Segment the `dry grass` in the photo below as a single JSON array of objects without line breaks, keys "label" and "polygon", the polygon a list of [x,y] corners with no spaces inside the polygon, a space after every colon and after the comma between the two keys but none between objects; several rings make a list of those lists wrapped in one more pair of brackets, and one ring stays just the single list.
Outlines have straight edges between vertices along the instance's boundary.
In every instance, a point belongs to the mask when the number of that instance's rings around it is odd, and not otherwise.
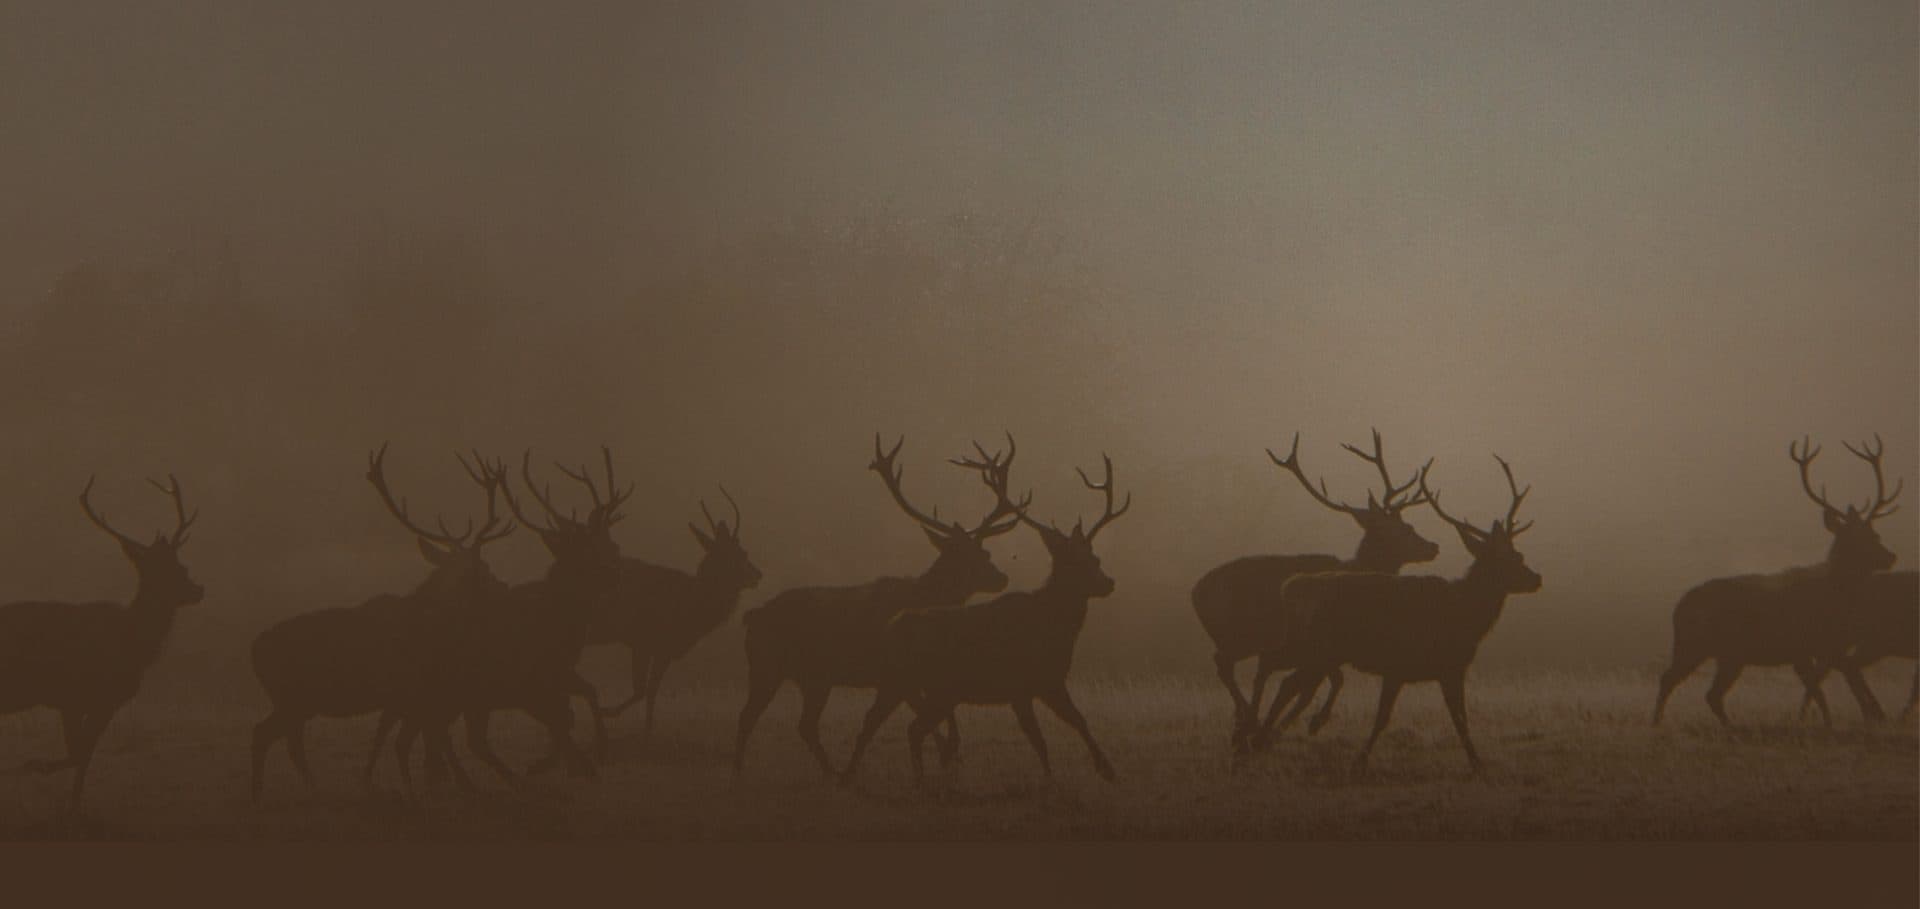
[{"label": "dry grass", "polygon": [[[1798,692],[1785,672],[1754,671],[1730,699],[1741,729],[1721,730],[1700,702],[1706,679],[1695,678],[1677,694],[1666,727],[1648,726],[1653,680],[1634,672],[1470,681],[1469,708],[1490,775],[1472,780],[1432,685],[1409,688],[1365,779],[1347,771],[1371,715],[1376,684],[1357,675],[1328,729],[1310,740],[1297,733],[1235,772],[1226,760],[1224,697],[1210,680],[1080,681],[1075,687],[1084,711],[1121,772],[1118,786],[1098,781],[1072,732],[1050,717],[1043,719],[1057,770],[1046,782],[1007,710],[964,709],[965,764],[917,789],[906,772],[903,713],[877,741],[861,781],[848,791],[823,783],[792,731],[797,696],[785,692],[756,731],[745,779],[736,784],[728,771],[738,690],[676,688],[663,698],[656,742],[640,744],[635,714],[615,723],[615,752],[597,781],[541,779],[519,794],[497,788],[477,798],[439,790],[413,805],[360,793],[355,776],[371,720],[316,722],[308,744],[324,789],[307,795],[281,751],[271,757],[267,798],[257,807],[246,802],[246,751],[252,711],[143,704],[117,721],[96,763],[88,810],[79,817],[63,810],[65,777],[7,776],[0,834],[8,838],[78,837],[211,840],[348,840],[803,839],[836,840],[1147,839],[1205,840],[1822,839],[1916,839],[1916,734],[1912,722],[1865,730],[1843,693],[1834,730],[1794,721]],[[59,735],[52,715],[36,712],[0,722],[0,766],[54,752]],[[826,734],[836,756],[843,755],[867,696],[842,691],[827,715]],[[523,763],[543,748],[532,726],[516,719],[495,726],[502,753]],[[1884,700],[1906,689],[1910,667],[1887,666],[1872,678]]]}]

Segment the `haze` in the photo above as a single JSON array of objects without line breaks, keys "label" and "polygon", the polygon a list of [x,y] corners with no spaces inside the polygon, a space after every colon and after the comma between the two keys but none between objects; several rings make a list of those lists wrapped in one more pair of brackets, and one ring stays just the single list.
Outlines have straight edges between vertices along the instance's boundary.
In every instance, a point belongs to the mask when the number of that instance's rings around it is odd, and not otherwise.
[{"label": "haze", "polygon": [[[1494,451],[1533,486],[1527,554],[1547,579],[1488,639],[1485,663],[1648,666],[1663,659],[1671,604],[1692,582],[1818,561],[1828,540],[1785,451],[1804,432],[1827,445],[1815,471],[1836,497],[1864,500],[1871,476],[1839,443],[1882,434],[1892,478],[1916,482],[1916,26],[1911,4],[1712,3],[1219,4],[671,5],[507,12],[450,4],[294,10],[243,4],[5,4],[0,14],[0,238],[7,596],[125,596],[133,576],[73,504],[90,472],[102,507],[123,525],[159,527],[170,515],[140,478],[175,471],[204,514],[188,559],[211,593],[183,619],[155,678],[239,679],[247,637],[281,616],[407,587],[426,567],[362,481],[365,451],[389,439],[392,482],[422,507],[463,516],[476,502],[449,453],[466,447],[579,462],[605,441],[640,491],[620,536],[627,553],[686,567],[698,552],[682,527],[723,481],[746,509],[746,543],[768,578],[749,604],[788,586],[918,572],[931,552],[865,469],[874,433],[905,434],[909,494],[963,518],[988,507],[976,483],[942,461],[1011,430],[1041,517],[1098,510],[1070,469],[1109,454],[1136,507],[1102,542],[1120,590],[1094,612],[1081,653],[1094,672],[1206,672],[1209,650],[1185,599],[1194,579],[1226,558],[1259,552],[1352,551],[1352,523],[1315,505],[1265,457],[1300,431],[1303,460],[1338,496],[1359,501],[1372,473],[1338,448],[1379,426],[1400,475],[1429,457],[1450,511],[1489,521],[1505,503]],[[1046,559],[1026,534],[995,546],[1018,584],[1037,584]],[[701,647],[698,673],[738,676],[737,625]],[[1881,530],[1909,568],[1917,552],[1911,493]],[[538,546],[524,536],[502,545],[500,573],[516,580],[540,569]],[[1438,573],[1465,565],[1457,540],[1424,511],[1413,520],[1445,549]]]}]

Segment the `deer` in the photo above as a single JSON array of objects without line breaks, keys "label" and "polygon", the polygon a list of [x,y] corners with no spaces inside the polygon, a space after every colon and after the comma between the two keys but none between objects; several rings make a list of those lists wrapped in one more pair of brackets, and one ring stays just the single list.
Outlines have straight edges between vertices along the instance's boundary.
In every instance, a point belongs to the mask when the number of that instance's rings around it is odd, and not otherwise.
[{"label": "deer", "polygon": [[[1052,776],[1049,753],[1032,705],[1037,699],[1074,730],[1085,743],[1097,774],[1111,783],[1117,776],[1065,685],[1076,645],[1092,599],[1108,597],[1116,587],[1092,547],[1099,533],[1131,508],[1131,493],[1116,509],[1112,460],[1103,453],[1104,479],[1098,483],[1076,467],[1083,485],[1105,497],[1103,513],[1090,528],[1077,519],[1070,532],[1031,519],[1022,508],[1015,516],[1039,535],[1051,558],[1051,571],[1039,589],[1004,594],[987,602],[943,610],[908,610],[892,618],[884,632],[888,676],[867,713],[841,780],[849,783],[872,736],[902,702],[911,702],[915,715],[908,732],[911,767],[917,783],[925,778],[921,750],[925,737],[960,704],[1007,705],[1036,753],[1044,775]],[[1009,455],[1005,460],[990,456],[976,444],[981,460],[961,462],[978,470],[999,501],[1007,501]]]},{"label": "deer", "polygon": [[1452,526],[1473,560],[1463,577],[1405,576],[1374,572],[1339,571],[1302,574],[1288,581],[1282,592],[1289,627],[1286,647],[1302,671],[1283,682],[1277,699],[1312,690],[1319,678],[1344,665],[1381,678],[1381,687],[1371,732],[1354,762],[1355,773],[1365,773],[1371,750],[1389,722],[1400,690],[1409,683],[1436,681],[1473,774],[1480,777],[1485,769],[1469,734],[1463,682],[1480,645],[1500,617],[1509,596],[1537,592],[1544,582],[1515,547],[1515,540],[1534,525],[1516,523],[1519,510],[1532,487],[1519,488],[1509,463],[1495,454],[1507,481],[1511,500],[1506,515],[1485,529],[1447,514],[1427,482],[1431,465],[1419,472],[1420,493],[1434,513]]},{"label": "deer", "polygon": [[136,591],[126,605],[110,602],[17,601],[0,606],[0,716],[43,706],[59,712],[67,754],[62,758],[29,760],[20,770],[45,774],[72,769],[70,802],[80,805],[88,775],[101,736],[115,714],[137,694],[147,669],[156,661],[173,626],[177,611],[202,602],[205,591],[179,559],[199,512],[188,512],[178,478],[170,474],[167,483],[148,481],[172,501],[176,526],[144,543],[114,528],[89,500],[95,479],[90,476],[78,500],[88,521],[115,540],[137,575]]},{"label": "deer", "polygon": [[[993,508],[973,526],[944,522],[912,505],[901,490],[904,468],[895,464],[905,436],[885,453],[877,433],[869,469],[877,473],[897,507],[920,527],[937,554],[932,564],[917,577],[883,577],[858,586],[793,588],[743,614],[749,690],[737,724],[733,771],[737,779],[743,772],[747,744],[756,723],[780,688],[791,680],[803,695],[798,734],[828,779],[837,773],[819,738],[818,722],[834,687],[877,688],[886,678],[886,657],[881,643],[887,620],[905,610],[953,608],[976,594],[1004,591],[1009,579],[994,563],[985,542],[1020,527],[1018,516],[1028,504],[997,497]],[[957,756],[957,732],[951,732],[941,752],[945,760]]]},{"label": "deer", "polygon": [[1869,464],[1875,475],[1875,494],[1864,508],[1849,504],[1844,511],[1830,502],[1823,488],[1816,493],[1809,471],[1821,451],[1808,436],[1788,444],[1788,454],[1797,467],[1802,490],[1821,510],[1823,525],[1833,539],[1825,562],[1766,575],[1747,575],[1711,579],[1688,590],[1675,605],[1672,619],[1674,632],[1671,663],[1661,676],[1652,722],[1658,726],[1673,690],[1709,658],[1716,662],[1716,672],[1705,697],[1710,709],[1723,726],[1732,726],[1723,699],[1747,666],[1791,665],[1829,726],[1832,718],[1820,686],[1825,666],[1838,666],[1872,720],[1871,696],[1859,671],[1843,660],[1849,643],[1846,602],[1869,576],[1891,568],[1897,557],[1880,539],[1873,522],[1891,513],[1901,487],[1886,493],[1879,448],[1844,443],[1847,450]]},{"label": "deer", "polygon": [[[485,464],[456,456],[470,477],[487,492],[485,520],[477,529],[471,521],[456,535],[440,520],[436,531],[412,519],[405,498],[396,499],[383,472],[387,444],[369,454],[366,478],[391,516],[414,537],[417,550],[431,568],[426,579],[406,594],[377,596],[355,606],[320,609],[283,619],[257,635],[250,648],[252,668],[272,705],[269,715],[253,727],[250,792],[255,802],[262,796],[266,758],[273,744],[285,740],[289,758],[311,791],[315,786],[304,748],[305,725],[316,717],[344,718],[381,712],[381,725],[363,772],[363,784],[371,792],[380,746],[410,688],[423,683],[417,651],[423,635],[438,634],[450,618],[486,599],[504,595],[507,586],[495,577],[483,556],[483,548],[510,535],[516,526],[498,514],[499,478],[485,473]],[[458,779],[466,779],[456,763],[451,768]]]},{"label": "deer", "polygon": [[[1284,458],[1267,449],[1269,460],[1294,477],[1316,503],[1353,519],[1363,532],[1355,554],[1345,559],[1323,554],[1250,556],[1234,560],[1209,571],[1195,585],[1190,595],[1194,611],[1215,645],[1214,663],[1218,677],[1233,700],[1232,748],[1239,755],[1264,745],[1264,736],[1256,732],[1255,723],[1267,678],[1285,665],[1267,656],[1278,649],[1282,629],[1278,609],[1281,587],[1294,575],[1320,571],[1349,570],[1397,573],[1406,565],[1430,562],[1439,554],[1439,546],[1425,538],[1405,519],[1404,511],[1425,502],[1414,490],[1414,478],[1396,485],[1387,466],[1380,433],[1375,428],[1371,455],[1354,445],[1343,443],[1345,449],[1377,469],[1383,486],[1378,496],[1369,489],[1364,507],[1333,500],[1322,478],[1317,486],[1308,479],[1299,462],[1299,434],[1295,433],[1289,454]],[[1236,666],[1244,659],[1260,656],[1250,699],[1242,693],[1236,678]],[[1328,678],[1333,687],[1312,728],[1316,732],[1329,715],[1342,680],[1337,671]]]},{"label": "deer", "polygon": [[732,522],[716,521],[703,500],[699,505],[707,524],[706,531],[689,521],[688,528],[703,552],[701,560],[692,574],[632,558],[623,559],[615,591],[590,632],[589,644],[623,644],[630,650],[632,691],[625,701],[599,711],[601,717],[616,717],[638,702],[645,701],[644,741],[651,738],[656,698],[667,667],[732,616],[743,592],[757,586],[762,577],[741,542],[742,517],[737,503],[723,485],[719,490],[732,510]]},{"label": "deer", "polygon": [[562,471],[586,487],[594,503],[584,518],[553,506],[550,488],[534,481],[530,450],[522,455],[521,478],[545,518],[529,516],[505,480],[503,463],[489,467],[516,522],[534,531],[554,560],[542,579],[512,586],[505,595],[456,617],[423,656],[431,667],[424,691],[403,710],[394,746],[404,780],[410,782],[410,754],[413,742],[423,732],[446,749],[444,731],[456,717],[464,720],[468,749],[511,786],[520,778],[493,750],[487,735],[492,712],[503,709],[519,709],[545,728],[553,754],[533,769],[564,762],[571,777],[596,776],[594,764],[571,738],[571,697],[587,698],[592,716],[598,716],[598,699],[593,687],[579,675],[576,665],[587,638],[586,628],[617,580],[621,555],[610,534],[634,488],[617,486],[611,452],[602,446],[607,489],[604,499],[585,468]]}]

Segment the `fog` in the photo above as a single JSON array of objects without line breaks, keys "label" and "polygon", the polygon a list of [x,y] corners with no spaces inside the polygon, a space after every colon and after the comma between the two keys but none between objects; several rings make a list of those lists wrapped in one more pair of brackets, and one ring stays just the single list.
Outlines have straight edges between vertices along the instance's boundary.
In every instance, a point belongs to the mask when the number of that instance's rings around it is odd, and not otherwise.
[{"label": "fog", "polygon": [[[1351,552],[1359,534],[1266,460],[1299,432],[1305,467],[1356,502],[1373,473],[1339,448],[1379,426],[1399,475],[1429,458],[1450,512],[1490,521],[1507,503],[1495,451],[1532,487],[1524,550],[1547,584],[1512,603],[1485,648],[1488,665],[1648,665],[1663,659],[1671,604],[1699,579],[1819,561],[1829,540],[1786,455],[1787,440],[1810,433],[1827,448],[1814,470],[1837,498],[1864,500],[1872,477],[1839,443],[1882,434],[1890,476],[1918,482],[1915,10],[1909,4],[1743,3],[1169,4],[688,4],[509,12],[446,4],[294,10],[225,3],[0,5],[0,414],[4,415],[6,597],[126,597],[134,576],[73,502],[91,473],[98,505],[132,533],[165,525],[169,507],[141,478],[174,471],[203,515],[186,559],[210,593],[177,626],[161,675],[223,690],[244,670],[246,639],[279,617],[409,587],[427,568],[363,481],[366,451],[390,439],[389,477],[418,507],[461,517],[478,505],[452,451],[580,461],[605,442],[638,489],[619,537],[626,553],[691,569],[699,551],[683,527],[724,482],[745,509],[745,542],[767,577],[747,606],[787,587],[919,572],[932,552],[866,469],[874,433],[904,436],[907,493],[943,515],[978,516],[991,504],[976,482],[943,461],[1011,431],[1021,447],[1014,478],[1046,519],[1099,510],[1072,472],[1107,453],[1136,506],[1101,539],[1118,591],[1088,621],[1081,663],[1096,672],[1205,672],[1209,649],[1186,600],[1194,579],[1230,557],[1265,552]],[[1039,583],[1046,557],[1029,534],[994,544],[1017,586]],[[693,674],[738,675],[737,624],[699,649]],[[524,533],[497,547],[503,576],[533,577],[544,556]],[[1444,549],[1431,571],[1456,574],[1467,560],[1445,524],[1422,510],[1412,520]],[[1881,531],[1909,568],[1917,551],[1911,494]]]}]

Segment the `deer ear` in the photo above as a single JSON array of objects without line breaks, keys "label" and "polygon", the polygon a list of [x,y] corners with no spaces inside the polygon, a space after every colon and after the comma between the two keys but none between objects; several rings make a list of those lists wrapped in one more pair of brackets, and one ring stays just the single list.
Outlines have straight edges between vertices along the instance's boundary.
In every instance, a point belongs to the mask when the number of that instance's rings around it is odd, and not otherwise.
[{"label": "deer ear", "polygon": [[424,539],[416,539],[419,550],[428,562],[436,567],[441,567],[450,561],[452,553],[435,545]]},{"label": "deer ear", "polygon": [[1456,531],[1464,547],[1473,557],[1478,558],[1484,554],[1485,544],[1465,527],[1455,527]]},{"label": "deer ear", "polygon": [[930,528],[922,526],[923,532],[932,545],[937,549],[942,550],[946,548],[948,541],[948,537],[943,534],[936,532]]},{"label": "deer ear", "polygon": [[1846,524],[1839,513],[1831,509],[1825,509],[1823,513],[1823,523],[1825,528],[1831,533],[1839,533]]},{"label": "deer ear", "polygon": [[688,528],[704,550],[711,549],[714,543],[714,539],[703,532],[695,525],[689,523]]},{"label": "deer ear", "polygon": [[137,561],[148,551],[149,547],[129,539],[121,538],[119,542],[124,555],[131,561]]}]

